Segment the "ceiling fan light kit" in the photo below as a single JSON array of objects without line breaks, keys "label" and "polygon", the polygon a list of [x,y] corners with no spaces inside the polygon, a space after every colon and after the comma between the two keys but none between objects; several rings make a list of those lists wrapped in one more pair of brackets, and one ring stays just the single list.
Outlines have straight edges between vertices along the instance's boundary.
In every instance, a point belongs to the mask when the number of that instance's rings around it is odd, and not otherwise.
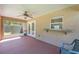
[{"label": "ceiling fan light kit", "polygon": [[33,18],[32,16],[28,14],[28,11],[25,11],[23,15],[25,20],[26,19],[28,18],[26,17]]}]

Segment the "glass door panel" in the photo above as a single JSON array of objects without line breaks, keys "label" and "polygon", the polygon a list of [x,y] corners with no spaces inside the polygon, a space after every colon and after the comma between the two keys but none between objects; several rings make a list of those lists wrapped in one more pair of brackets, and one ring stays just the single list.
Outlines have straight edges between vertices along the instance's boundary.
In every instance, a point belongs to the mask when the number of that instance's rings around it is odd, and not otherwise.
[{"label": "glass door panel", "polygon": [[23,22],[13,21],[8,20],[4,20],[4,37],[6,38],[7,37],[16,36],[22,34],[23,34],[23,25],[24,23]]}]

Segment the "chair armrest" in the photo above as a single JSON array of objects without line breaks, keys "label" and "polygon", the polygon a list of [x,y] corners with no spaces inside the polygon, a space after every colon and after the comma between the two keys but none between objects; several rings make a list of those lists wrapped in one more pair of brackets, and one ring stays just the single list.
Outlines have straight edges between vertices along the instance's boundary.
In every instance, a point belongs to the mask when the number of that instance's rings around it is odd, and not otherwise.
[{"label": "chair armrest", "polygon": [[75,54],[79,54],[79,52],[71,50],[69,50],[70,53]]},{"label": "chair armrest", "polygon": [[63,43],[63,45],[72,45],[68,43],[67,43]]},{"label": "chair armrest", "polygon": [[67,43],[63,43],[62,46],[62,48],[69,49],[67,50],[72,50],[73,46],[72,44]]}]

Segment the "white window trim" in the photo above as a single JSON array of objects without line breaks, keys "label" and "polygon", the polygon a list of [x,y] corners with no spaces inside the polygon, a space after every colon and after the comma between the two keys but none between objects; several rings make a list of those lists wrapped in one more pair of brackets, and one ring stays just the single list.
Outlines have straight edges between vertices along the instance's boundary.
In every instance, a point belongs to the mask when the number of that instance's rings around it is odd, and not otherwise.
[{"label": "white window trim", "polygon": [[[62,28],[63,26],[63,21],[61,22],[57,22],[51,23],[50,21],[50,29],[53,30],[63,30],[61,29],[55,29],[51,28],[51,24],[62,24]],[[62,21],[64,17],[62,16],[57,16],[55,17],[54,17],[50,20],[55,19],[62,18]]]}]

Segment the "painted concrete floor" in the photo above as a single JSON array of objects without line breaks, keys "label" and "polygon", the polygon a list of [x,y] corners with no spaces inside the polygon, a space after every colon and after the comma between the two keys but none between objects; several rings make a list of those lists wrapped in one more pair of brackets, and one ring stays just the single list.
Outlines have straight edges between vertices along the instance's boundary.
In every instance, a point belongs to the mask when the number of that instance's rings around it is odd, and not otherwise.
[{"label": "painted concrete floor", "polygon": [[50,44],[43,42],[33,38],[26,36],[27,37],[24,36],[19,38],[18,38],[14,40],[7,41],[3,42],[0,42],[0,54],[59,54],[59,48]]}]

